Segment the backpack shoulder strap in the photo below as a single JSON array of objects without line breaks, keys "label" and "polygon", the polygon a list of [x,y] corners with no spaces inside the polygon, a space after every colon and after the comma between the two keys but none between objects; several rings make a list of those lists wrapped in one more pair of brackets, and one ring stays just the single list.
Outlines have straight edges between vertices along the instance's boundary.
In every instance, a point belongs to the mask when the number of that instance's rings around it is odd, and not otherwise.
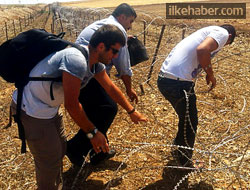
[{"label": "backpack shoulder strap", "polygon": [[87,61],[88,61],[88,53],[86,49],[78,44],[72,42],[62,39],[60,40],[65,41],[63,42],[67,43],[71,46],[79,50],[79,52],[80,50],[82,54],[83,54]]},{"label": "backpack shoulder strap", "polygon": [[15,122],[17,123],[18,127],[19,140],[20,138],[22,142],[21,149],[21,153],[26,153],[26,143],[25,136],[24,127],[22,123],[20,118],[21,112],[22,95],[23,95],[24,86],[18,86],[17,89],[18,90],[17,97],[17,102],[16,111]]}]

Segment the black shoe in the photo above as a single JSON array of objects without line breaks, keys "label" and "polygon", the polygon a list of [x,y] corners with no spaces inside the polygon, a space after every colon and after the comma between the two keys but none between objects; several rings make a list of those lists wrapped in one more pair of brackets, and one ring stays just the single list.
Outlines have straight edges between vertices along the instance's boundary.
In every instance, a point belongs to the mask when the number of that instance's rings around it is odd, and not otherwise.
[{"label": "black shoe", "polygon": [[184,161],[180,162],[180,165],[184,167],[191,168],[195,168],[193,164],[192,160],[186,160],[188,161]]},{"label": "black shoe", "polygon": [[84,157],[74,155],[71,153],[67,151],[66,156],[68,157],[72,164],[78,167],[82,167],[82,166],[84,162]]},{"label": "black shoe", "polygon": [[170,152],[174,160],[179,160],[180,154],[179,156],[179,151],[176,147],[176,149],[172,149],[171,152]]},{"label": "black shoe", "polygon": [[170,152],[174,160],[179,160],[180,155],[181,157],[179,150],[177,146],[177,142],[176,144],[175,140],[173,140],[171,150],[171,152]]},{"label": "black shoe", "polygon": [[110,151],[106,153],[102,152],[101,152],[97,154],[92,150],[90,153],[90,161],[92,165],[97,165],[102,162],[111,158],[115,156],[116,152],[114,149],[111,149]]},{"label": "black shoe", "polygon": [[185,150],[181,150],[177,148],[175,150],[174,148],[171,152],[171,154],[174,160],[176,160],[179,166],[188,167],[194,168],[193,167],[192,158],[189,157],[191,156],[188,156],[186,152],[184,153]]}]

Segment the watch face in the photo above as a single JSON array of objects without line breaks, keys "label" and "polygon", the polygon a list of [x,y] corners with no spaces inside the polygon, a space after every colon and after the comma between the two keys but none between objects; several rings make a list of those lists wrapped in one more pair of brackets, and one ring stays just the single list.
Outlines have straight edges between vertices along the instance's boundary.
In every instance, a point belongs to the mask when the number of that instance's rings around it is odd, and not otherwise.
[{"label": "watch face", "polygon": [[92,139],[97,132],[98,130],[96,127],[94,130],[86,134],[86,135],[88,139]]},{"label": "watch face", "polygon": [[87,133],[87,137],[90,139],[92,139],[93,138],[93,134],[91,133]]}]

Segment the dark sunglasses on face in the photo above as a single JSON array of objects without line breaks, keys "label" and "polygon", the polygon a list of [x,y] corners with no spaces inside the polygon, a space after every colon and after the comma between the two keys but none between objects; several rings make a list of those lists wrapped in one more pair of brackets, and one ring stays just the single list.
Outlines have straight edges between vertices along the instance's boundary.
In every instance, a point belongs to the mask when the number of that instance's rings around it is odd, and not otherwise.
[{"label": "dark sunglasses on face", "polygon": [[110,47],[110,49],[111,49],[113,54],[115,55],[120,51],[114,48]]}]

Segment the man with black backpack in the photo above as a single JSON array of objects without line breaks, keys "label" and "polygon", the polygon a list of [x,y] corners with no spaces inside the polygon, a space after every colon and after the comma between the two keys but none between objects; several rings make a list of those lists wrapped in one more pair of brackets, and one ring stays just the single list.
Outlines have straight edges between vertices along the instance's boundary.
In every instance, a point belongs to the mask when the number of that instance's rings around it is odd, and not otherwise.
[{"label": "man with black backpack", "polygon": [[[118,108],[116,104],[109,96],[101,86],[95,79],[91,79],[86,88],[81,90],[79,100],[82,105],[86,111],[86,113],[92,122],[99,128],[107,138],[106,133],[111,125],[117,113]],[[132,24],[137,16],[135,11],[129,4],[123,3],[118,6],[108,18],[97,21],[88,26],[81,32],[76,41],[77,44],[88,45],[91,37],[96,30],[102,26],[107,24],[111,24],[117,26],[121,31],[127,42],[127,32],[132,26]],[[130,62],[130,57],[127,45],[124,45],[119,52],[117,57],[113,58],[110,64],[106,65],[106,70],[109,75],[111,69],[113,64],[118,72],[118,77],[120,77],[125,85],[127,94],[131,101],[138,102],[138,98],[136,93],[132,87],[131,80],[132,72]],[[85,136],[82,130],[79,131],[72,139],[68,141],[67,146],[67,155],[73,164],[81,166],[84,160],[84,158],[88,153],[91,147],[85,145],[88,144],[88,140]],[[106,153],[101,152],[100,154],[93,156],[93,150],[90,154],[91,158],[91,164],[96,165],[102,161],[111,157],[115,156],[115,151],[113,148],[110,152]],[[94,119],[99,116],[99,120]]]},{"label": "man with black backpack", "polygon": [[[35,164],[37,185],[39,190],[49,189],[52,190],[62,188],[62,160],[66,151],[66,142],[61,115],[58,111],[60,106],[63,102],[66,109],[74,121],[81,129],[89,140],[93,148],[96,153],[102,152],[106,153],[110,150],[105,137],[88,118],[83,108],[78,99],[81,88],[84,88],[90,79],[94,77],[114,100],[122,106],[130,115],[131,120],[136,123],[140,121],[146,121],[147,119],[135,110],[116,85],[112,83],[105,71],[104,64],[108,64],[112,58],[116,57],[121,47],[125,45],[125,40],[122,33],[117,27],[110,25],[105,25],[96,31],[91,39],[87,49],[88,53],[88,60],[76,47],[67,48],[53,53],[42,60],[31,70],[29,77],[49,77],[53,78],[62,77],[62,82],[40,81],[29,81],[24,88],[21,107],[20,119],[23,125],[27,142],[34,159]],[[17,94],[17,90],[13,94],[13,99],[11,107],[12,111],[16,112]]]}]

